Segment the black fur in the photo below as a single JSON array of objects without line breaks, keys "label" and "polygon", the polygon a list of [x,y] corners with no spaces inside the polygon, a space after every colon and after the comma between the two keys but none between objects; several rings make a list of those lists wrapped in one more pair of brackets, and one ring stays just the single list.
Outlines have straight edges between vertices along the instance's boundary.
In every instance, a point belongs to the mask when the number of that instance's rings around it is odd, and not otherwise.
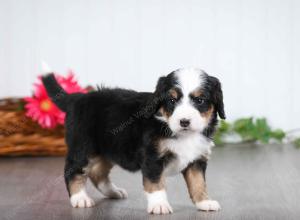
[{"label": "black fur", "polygon": [[[154,115],[162,105],[171,111],[170,100],[167,91],[172,88],[177,83],[173,73],[159,79],[156,89],[154,93],[143,93],[130,90],[118,89],[101,88],[97,91],[86,94],[68,94],[58,85],[53,74],[48,75],[42,78],[44,84],[50,97],[59,108],[67,113],[65,122],[66,130],[66,140],[68,147],[68,153],[66,158],[65,173],[65,180],[67,185],[73,179],[75,175],[83,173],[83,169],[88,163],[88,159],[94,155],[100,155],[112,161],[127,170],[132,171],[141,170],[144,177],[154,182],[157,182],[166,164],[174,158],[171,152],[161,157],[157,148],[157,140],[164,138],[170,138],[171,133],[166,123],[156,119]],[[220,83],[214,78],[210,77],[207,81],[208,100],[214,105],[216,110],[210,123],[203,133],[209,138],[212,134],[217,121],[217,111],[221,118],[225,118],[222,99],[222,94]]]},{"label": "black fur", "polygon": [[215,77],[211,76],[209,76],[206,72],[205,74],[205,80],[204,91],[207,98],[213,105],[215,109],[215,110],[211,119],[208,126],[203,132],[204,135],[210,138],[212,137],[215,131],[216,127],[218,123],[218,119],[217,115],[218,113],[221,119],[226,119],[225,110],[224,112],[223,94],[220,81]]},{"label": "black fur", "polygon": [[48,93],[48,94],[52,94],[50,96],[51,99],[61,110],[66,112],[67,111],[68,103],[67,93],[63,90],[57,82],[53,74],[49,75],[47,76],[49,77],[43,77],[42,79],[44,86],[45,86]]},{"label": "black fur", "polygon": [[215,77],[211,76],[210,77],[207,73],[206,76],[206,85],[205,83],[206,91],[208,91],[210,93],[211,97],[210,97],[216,110],[218,113],[221,119],[226,119],[226,115],[225,115],[223,99],[223,94],[220,81]]}]

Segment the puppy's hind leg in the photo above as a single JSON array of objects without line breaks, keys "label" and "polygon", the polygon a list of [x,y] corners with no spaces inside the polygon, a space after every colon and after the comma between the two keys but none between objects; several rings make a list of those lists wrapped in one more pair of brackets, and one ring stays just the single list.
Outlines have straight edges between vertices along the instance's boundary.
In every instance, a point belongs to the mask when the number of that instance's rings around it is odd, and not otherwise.
[{"label": "puppy's hind leg", "polygon": [[71,162],[71,161],[67,159],[65,167],[65,180],[68,192],[69,192],[70,200],[72,206],[76,208],[86,208],[91,207],[95,205],[95,203],[93,199],[89,197],[86,191],[86,187],[87,177],[83,171],[83,169],[81,163],[75,162],[77,163]]},{"label": "puppy's hind leg", "polygon": [[116,186],[112,182],[109,177],[110,170],[111,170],[113,166],[111,162],[104,158],[99,156],[90,159],[89,164],[87,168],[87,173],[95,187],[105,196],[109,198],[116,199],[123,199],[128,197],[127,191],[123,189]]}]

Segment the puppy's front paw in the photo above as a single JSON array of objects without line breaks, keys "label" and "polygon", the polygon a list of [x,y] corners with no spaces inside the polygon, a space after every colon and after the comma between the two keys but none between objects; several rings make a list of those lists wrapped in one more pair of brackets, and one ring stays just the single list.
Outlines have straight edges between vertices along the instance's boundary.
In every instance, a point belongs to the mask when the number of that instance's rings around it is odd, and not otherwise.
[{"label": "puppy's front paw", "polygon": [[203,201],[196,203],[196,206],[198,210],[205,211],[217,211],[221,209],[221,208],[218,202],[214,200],[203,200]]},{"label": "puppy's front paw", "polygon": [[146,194],[148,202],[148,207],[147,209],[148,213],[153,214],[168,214],[173,212],[173,211],[167,199],[167,196],[165,190],[161,190],[159,191],[155,191],[150,193],[146,192]]},{"label": "puppy's front paw", "polygon": [[166,201],[158,203],[154,204],[149,205],[151,204],[149,204],[147,210],[149,214],[166,214],[173,213],[172,206],[171,208],[170,204]]},{"label": "puppy's front paw", "polygon": [[95,204],[94,200],[87,195],[85,191],[81,191],[81,192],[75,194],[71,196],[70,200],[71,204],[74,208],[88,208],[94,206]]}]

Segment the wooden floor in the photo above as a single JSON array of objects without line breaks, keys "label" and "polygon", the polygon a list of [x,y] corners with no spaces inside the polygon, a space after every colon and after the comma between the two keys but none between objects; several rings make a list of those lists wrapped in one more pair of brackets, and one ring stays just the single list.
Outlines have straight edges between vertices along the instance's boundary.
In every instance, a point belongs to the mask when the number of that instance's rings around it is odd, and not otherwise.
[{"label": "wooden floor", "polygon": [[168,179],[168,194],[170,202],[174,210],[173,214],[165,216],[155,216],[146,214],[146,203],[142,189],[142,182],[140,173],[131,174],[119,168],[114,168],[112,177],[116,185],[126,188],[130,198],[121,201],[104,199],[89,183],[89,191],[97,203],[96,207],[87,209],[72,209],[69,203],[62,176],[63,164],[63,158],[0,158],[0,219],[41,220],[79,219],[77,220],[92,219],[176,219],[180,220],[187,219],[225,219],[250,219],[275,220],[300,219],[300,151],[290,146],[253,146],[247,145],[245,146],[233,146],[214,148],[211,160],[209,162],[207,177],[208,187],[211,197],[219,201],[222,207],[220,212],[198,212],[189,199],[185,185],[181,176],[172,177]]}]

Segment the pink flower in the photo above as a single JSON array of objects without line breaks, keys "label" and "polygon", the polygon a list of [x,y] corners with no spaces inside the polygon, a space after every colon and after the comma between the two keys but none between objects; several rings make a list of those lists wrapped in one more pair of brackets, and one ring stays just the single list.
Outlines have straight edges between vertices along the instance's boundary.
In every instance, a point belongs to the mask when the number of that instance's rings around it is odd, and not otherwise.
[{"label": "pink flower", "polygon": [[[51,100],[47,94],[46,90],[43,84],[42,85],[41,77],[38,77],[38,82],[33,85],[35,89],[32,97],[28,97],[24,98],[26,103],[25,107],[26,111],[26,115],[36,121],[44,128],[55,128],[59,124],[64,124],[65,113],[58,109],[55,104],[53,104]],[[57,81],[67,93],[87,93],[87,91],[79,86],[77,82],[74,78],[74,74],[71,70],[68,75],[64,77],[57,75],[55,75]]]}]

